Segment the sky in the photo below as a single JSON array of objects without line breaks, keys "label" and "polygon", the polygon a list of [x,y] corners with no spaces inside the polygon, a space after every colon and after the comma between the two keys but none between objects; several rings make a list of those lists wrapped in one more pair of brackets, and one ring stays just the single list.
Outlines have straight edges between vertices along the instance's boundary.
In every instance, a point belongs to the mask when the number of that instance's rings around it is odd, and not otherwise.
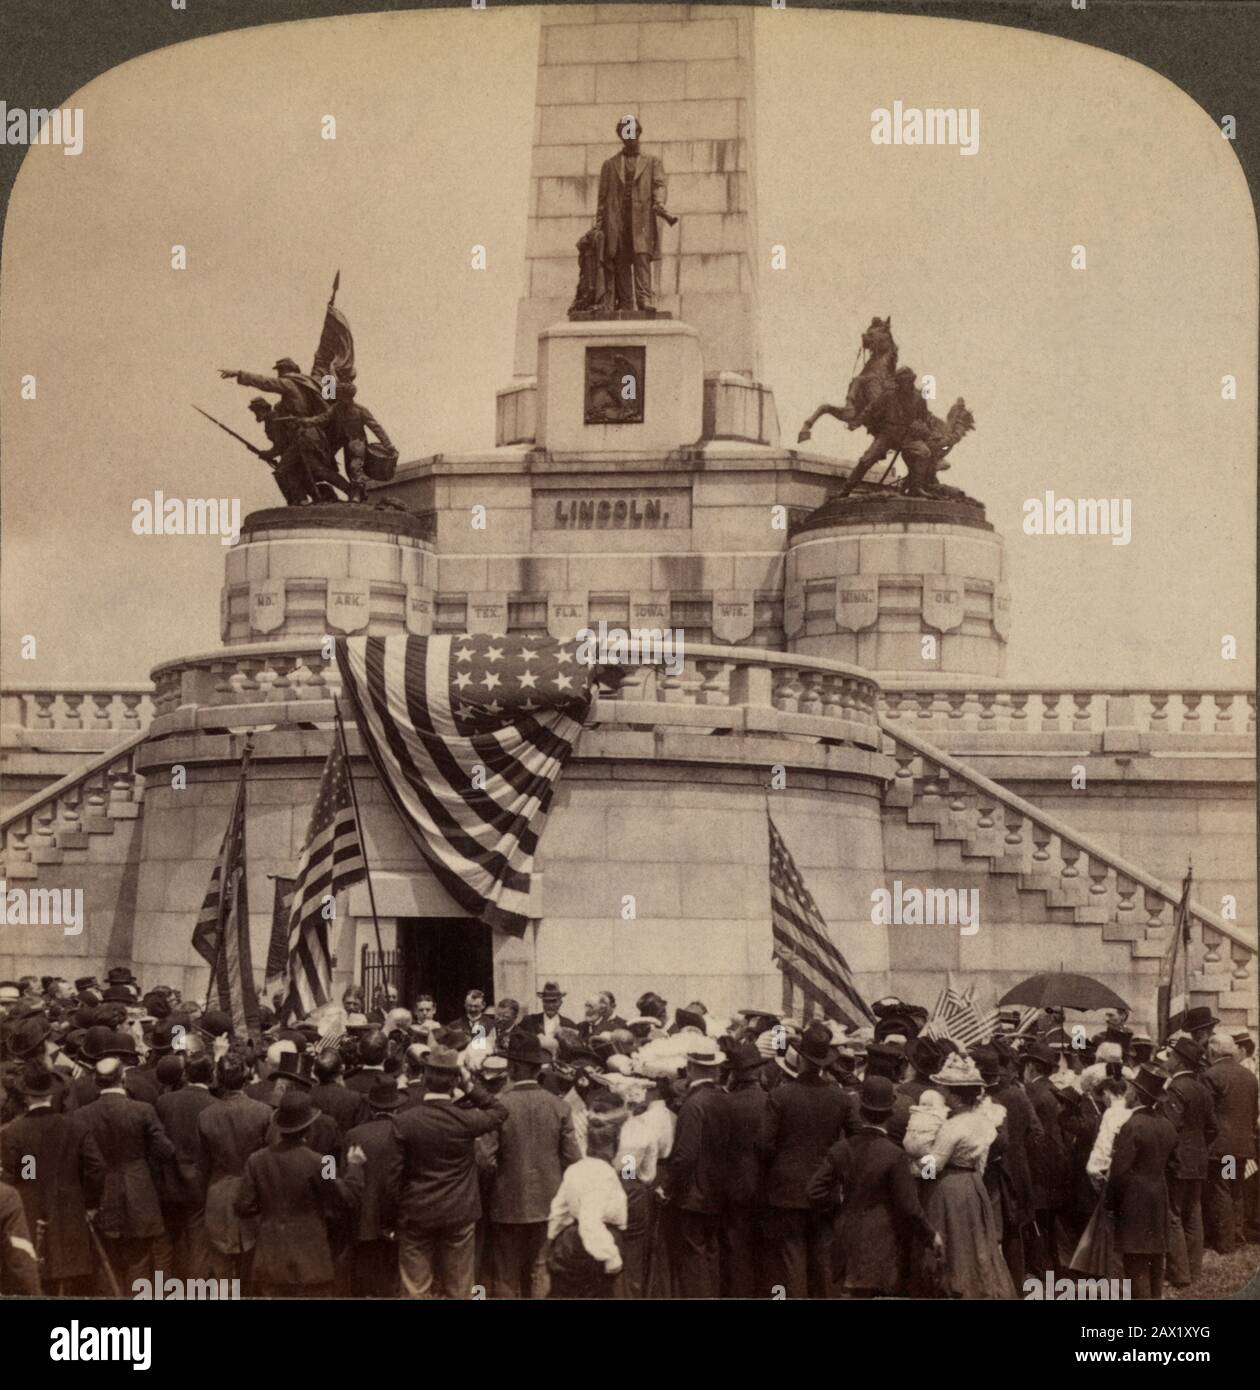
[{"label": "sky", "polygon": [[[1166,80],[1126,59],[1071,42],[960,21],[759,9],[755,19],[756,156],[763,364],[788,444],[819,400],[841,400],[862,326],[890,314],[903,361],[939,380],[939,414],[961,393],[978,418],[946,479],[984,501],[1008,548],[1013,599],[1007,675],[1028,682],[1253,686],[1257,249],[1255,218],[1240,166],[1210,116]],[[84,153],[32,148],[18,176],[0,250],[0,674],[5,682],[135,682],[160,660],[215,648],[225,549],[216,537],[134,537],[133,502],[151,496],[238,496],[244,514],[276,500],[268,471],[192,411],[194,402],[252,437],[246,392],[217,378],[215,367],[266,369],[281,354],[310,358],[334,270],[356,339],[361,394],[408,457],[493,447],[494,391],[511,381],[514,316],[522,286],[538,18],[528,8],[351,17],[258,28],[163,49],[100,76],[67,103],[84,109]],[[872,145],[870,112],[895,102],[980,110],[980,152]],[[1023,535],[1023,502],[1050,489],[1057,495],[1130,499],[1133,541]],[[808,448],[852,458],[865,440],[823,420]],[[1238,659],[1222,660],[1222,634],[1238,638]],[[770,270],[772,245],[787,248],[787,269]],[[18,398],[23,375],[35,374],[36,400]],[[1221,400],[1223,375],[1237,377],[1237,400]],[[36,636],[37,661],[19,658],[24,636]],[[187,269],[171,269],[173,245],[186,246]],[[474,244],[487,247],[486,269],[470,268]],[[336,116],[336,140],[320,138],[324,116]]]}]

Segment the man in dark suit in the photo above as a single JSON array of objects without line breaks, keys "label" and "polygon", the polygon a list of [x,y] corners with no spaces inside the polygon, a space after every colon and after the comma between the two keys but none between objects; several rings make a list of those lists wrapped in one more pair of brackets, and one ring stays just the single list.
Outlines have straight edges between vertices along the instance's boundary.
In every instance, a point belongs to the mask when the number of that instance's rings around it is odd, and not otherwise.
[{"label": "man in dark suit", "polygon": [[626,1027],[625,1021],[615,1014],[615,998],[610,991],[601,991],[586,1000],[584,1007],[584,1021],[578,1025],[578,1033],[582,1043],[588,1043],[592,1037]]},{"label": "man in dark suit", "polygon": [[721,1232],[722,1297],[749,1298],[756,1296],[764,1264],[766,1214],[762,1166],[756,1150],[768,1097],[760,1076],[767,1062],[752,1040],[738,1043],[728,1057],[728,1137],[725,1209]]},{"label": "man in dark suit", "polygon": [[542,1012],[526,1015],[516,1027],[521,1030],[543,1036],[554,1037],[560,1028],[576,1029],[577,1025],[573,1020],[561,1014],[559,1009],[566,995],[554,981],[547,981],[537,995],[542,1003]]},{"label": "man in dark suit", "polygon": [[495,1005],[493,1027],[493,1043],[495,1050],[501,1053],[506,1052],[508,1041],[520,1019],[521,1006],[517,1000],[507,997],[498,1000]]},{"label": "man in dark suit", "polygon": [[218,1279],[240,1278],[247,1253],[253,1249],[256,1223],[238,1217],[235,1202],[249,1155],[264,1146],[273,1111],[269,1105],[245,1095],[246,1065],[240,1057],[230,1054],[220,1059],[216,1070],[221,1097],[199,1114],[197,1123],[200,1149],[201,1184],[205,1194],[204,1219],[210,1277]]},{"label": "man in dark suit", "polygon": [[1002,1239],[1003,1252],[1017,1290],[1022,1287],[1026,1265],[1026,1245],[1031,1245],[1035,1237],[1030,1228],[1034,1218],[1035,1206],[1031,1156],[1043,1141],[1043,1132],[1036,1112],[1019,1078],[1017,1054],[1004,1039],[999,1038],[992,1044],[1000,1063],[1000,1083],[993,1093],[993,1100],[1005,1110],[1008,1141],[1004,1160],[1013,1210],[1011,1229],[1004,1229]]},{"label": "man in dark suit", "polygon": [[840,1139],[851,1110],[851,1097],[822,1072],[836,1060],[827,1025],[815,1021],[807,1027],[798,1044],[776,1061],[789,1078],[770,1091],[758,1143],[758,1153],[766,1167],[766,1198],[771,1217],[772,1257],[768,1283],[781,1285],[788,1297],[826,1297],[830,1286],[830,1212],[818,1212],[808,1199],[807,1186],[828,1150]]},{"label": "man in dark suit", "polygon": [[392,1117],[403,1104],[403,1093],[386,1077],[368,1093],[366,1119],[346,1133],[346,1154],[354,1147],[362,1150],[366,1161],[348,1174],[359,1200],[351,1240],[351,1292],[353,1297],[398,1298],[399,1289],[398,1245],[395,1238],[397,1198],[401,1173],[401,1150]]},{"label": "man in dark suit", "polygon": [[361,1089],[352,1089],[346,1083],[344,1077],[344,1062],[336,1051],[325,1051],[316,1057],[313,1064],[313,1073],[316,1083],[311,1093],[312,1102],[335,1122],[343,1139],[354,1127],[368,1122],[370,1116],[369,1103]]},{"label": "man in dark suit", "polygon": [[730,1097],[718,1085],[722,1058],[695,1050],[686,1055],[687,1092],[680,1106],[674,1144],[667,1164],[665,1182],[667,1196],[676,1209],[676,1293],[683,1298],[717,1298],[721,1291],[720,1217],[724,1205],[730,1137]]},{"label": "man in dark suit", "polygon": [[[208,1054],[200,1053],[188,1059],[184,1068],[183,1084],[160,1095],[156,1105],[157,1115],[175,1148],[175,1156],[159,1174],[159,1191],[166,1234],[162,1255],[171,1250],[172,1268],[166,1271],[181,1278],[204,1277],[208,1262],[204,1220],[205,1191],[202,1180],[199,1116],[216,1102],[210,1090],[214,1077],[214,1062]],[[160,1081],[168,1068],[178,1070],[177,1058],[168,1055],[155,1073]]]},{"label": "man in dark suit", "polygon": [[378,1029],[366,1033],[358,1042],[359,1067],[345,1079],[345,1087],[364,1096],[382,1079],[389,1048],[388,1040],[383,1032]]},{"label": "man in dark suit", "polygon": [[1247,1160],[1257,1158],[1256,1132],[1258,1101],[1257,1078],[1237,1061],[1237,1045],[1227,1032],[1219,1031],[1212,1035],[1209,1045],[1211,1063],[1204,1077],[1213,1097],[1217,1133],[1211,1145],[1208,1236],[1214,1250],[1221,1254],[1230,1254],[1244,1237],[1245,1217],[1245,1172]]},{"label": "man in dark suit", "polygon": [[32,1237],[41,1241],[43,1293],[52,1296],[66,1295],[89,1296],[92,1292],[93,1255],[85,1212],[97,1208],[105,1178],[104,1158],[80,1117],[54,1111],[51,1104],[54,1087],[51,1071],[41,1061],[26,1065],[21,1076],[21,1089],[27,1106],[24,1114],[0,1128],[0,1175],[20,1195]]},{"label": "man in dark suit", "polygon": [[450,1021],[446,1026],[467,1036],[470,1040],[486,1037],[494,1031],[494,1020],[486,1011],[486,1000],[484,992],[478,988],[467,991],[464,1002],[464,1014]]},{"label": "man in dark suit", "polygon": [[448,1048],[434,1047],[425,1062],[426,1093],[420,1105],[401,1111],[396,1120],[403,1156],[399,1210],[400,1274],[405,1297],[464,1299],[471,1297],[475,1253],[474,1238],[481,1207],[474,1151],[476,1136],[500,1129],[509,1114],[500,1102],[473,1082],[464,1101],[456,1102],[453,1092],[459,1077],[458,1055]]},{"label": "man in dark suit", "polygon": [[595,229],[602,236],[605,283],[604,311],[653,309],[652,261],[661,258],[657,213],[665,210],[666,186],[661,159],[640,152],[641,127],[635,115],[626,115],[617,122],[617,133],[622,142],[621,152],[603,163],[600,174]]},{"label": "man in dark suit", "polygon": [[[320,1115],[303,1089],[292,1089],[281,1095],[273,1120],[279,1140],[250,1154],[234,1204],[239,1218],[257,1218],[257,1236],[252,1267],[253,1292],[260,1297],[323,1297],[331,1295],[334,1275],[328,1223],[331,1217],[354,1212],[358,1191],[345,1177],[329,1176],[323,1156],[306,1146],[303,1135]],[[348,1168],[365,1162],[362,1149],[349,1148],[345,1157]]]},{"label": "man in dark suit", "polygon": [[1069,1198],[1068,1148],[1063,1128],[1063,1104],[1049,1077],[1058,1069],[1059,1054],[1044,1043],[1035,1043],[1024,1052],[1024,1087],[1041,1129],[1042,1139],[1029,1150],[1036,1230],[1026,1242],[1026,1267],[1035,1273],[1055,1269],[1057,1262],[1057,1214]]},{"label": "man in dark suit", "polygon": [[545,1298],[548,1286],[545,1255],[549,1211],[565,1168],[581,1158],[570,1107],[538,1085],[538,1074],[547,1057],[536,1035],[513,1030],[507,1041],[508,1088],[499,1098],[508,1117],[498,1135],[497,1163],[489,1205],[494,1257],[494,1293],[499,1298]]},{"label": "man in dark suit", "polygon": [[833,1145],[809,1181],[807,1195],[820,1210],[835,1212],[832,1276],[849,1297],[899,1296],[909,1293],[912,1251],[916,1239],[941,1251],[944,1242],[924,1216],[912,1170],[904,1149],[889,1137],[883,1125],[894,1110],[894,1083],[879,1075],[864,1079],[859,1095],[858,1121],[852,1132]]},{"label": "man in dark suit", "polygon": [[118,1058],[107,1058],[96,1065],[97,1100],[79,1112],[101,1154],[105,1167],[105,1182],[95,1224],[123,1296],[130,1297],[135,1280],[154,1277],[153,1244],[165,1235],[155,1177],[164,1163],[175,1158],[175,1147],[165,1132],[153,1106],[129,1097],[124,1087],[123,1064]]},{"label": "man in dark suit", "polygon": [[1173,1287],[1181,1288],[1198,1279],[1201,1270],[1204,1244],[1202,1199],[1209,1168],[1209,1148],[1216,1134],[1212,1094],[1200,1075],[1205,1050],[1187,1036],[1171,1042],[1171,1077],[1157,1109],[1177,1130],[1178,1140],[1169,1175],[1171,1232],[1168,1256],[1168,1277]]},{"label": "man in dark suit", "polygon": [[1177,1130],[1155,1108],[1167,1084],[1163,1073],[1148,1064],[1140,1067],[1132,1080],[1130,1103],[1134,1110],[1116,1137],[1107,1183],[1107,1202],[1116,1215],[1116,1245],[1122,1256],[1125,1279],[1130,1280],[1133,1299],[1162,1299],[1165,1256],[1170,1234],[1167,1171],[1178,1142]]}]

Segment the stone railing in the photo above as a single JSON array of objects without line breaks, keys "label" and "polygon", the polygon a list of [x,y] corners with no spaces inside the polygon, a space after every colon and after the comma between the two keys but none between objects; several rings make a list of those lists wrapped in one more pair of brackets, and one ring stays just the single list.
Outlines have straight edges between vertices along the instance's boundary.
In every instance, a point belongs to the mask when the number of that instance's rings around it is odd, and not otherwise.
[{"label": "stone railing", "polygon": [[881,677],[882,712],[887,719],[922,733],[994,733],[1019,735],[1132,733],[1158,735],[1255,737],[1255,690],[1198,688],[1151,690],[1092,684],[1059,687],[957,678],[913,682],[887,676]]},{"label": "stone railing", "polygon": [[0,746],[7,748],[38,748],[49,744],[58,747],[106,747],[119,741],[122,735],[146,728],[153,713],[152,687],[149,683],[111,686],[53,685],[29,683],[8,685],[0,689]]},{"label": "stone railing", "polygon": [[[635,729],[669,728],[697,733],[776,734],[879,748],[877,720],[878,682],[862,669],[827,660],[745,647],[687,644],[682,672],[672,676],[661,666],[628,665],[618,687],[602,692],[591,714],[591,727],[620,725]],[[181,658],[154,668],[154,733],[329,722],[342,687],[335,661],[325,660],[318,641],[259,644]]]},{"label": "stone railing", "polygon": [[86,849],[91,835],[113,833],[117,821],[137,819],[143,798],[144,780],[137,768],[137,754],[148,735],[141,729],[67,776],[44,788],[0,817],[0,865],[6,878],[34,877],[40,864],[58,864],[67,851]]},{"label": "stone railing", "polygon": [[[925,738],[905,721],[883,717],[880,722],[897,769],[885,795],[885,805],[903,807],[909,822],[933,826],[937,839],[958,841],[963,856],[988,860],[992,872],[1018,874],[1021,887],[1044,891],[1049,907],[1071,909],[1075,922],[1100,926],[1104,941],[1128,941],[1131,956],[1153,958],[1163,955],[1180,901],[1180,886],[1163,882],[1062,821],[982,775]],[[1214,995],[1219,1006],[1251,1019],[1257,1007],[1254,979],[1255,937],[1192,900],[1188,911],[1191,919],[1191,993]]]}]

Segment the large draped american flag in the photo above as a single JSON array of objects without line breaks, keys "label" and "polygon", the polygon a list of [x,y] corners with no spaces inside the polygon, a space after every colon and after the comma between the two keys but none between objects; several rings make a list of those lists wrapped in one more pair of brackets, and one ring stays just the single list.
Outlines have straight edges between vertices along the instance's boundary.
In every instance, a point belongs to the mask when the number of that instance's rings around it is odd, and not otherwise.
[{"label": "large draped american flag", "polygon": [[439,882],[455,901],[483,923],[519,935],[525,930],[534,857],[559,775],[572,754],[591,703],[593,668],[577,659],[578,644],[539,635],[464,634],[459,636],[339,638],[337,660],[359,732],[389,798]]},{"label": "large draped american flag", "polygon": [[802,992],[808,1004],[846,1026],[855,1028],[874,1022],[874,1016],[854,985],[851,969],[841,951],[832,943],[826,924],[774,822],[767,812],[770,842],[770,872],[772,955],[786,977]]}]

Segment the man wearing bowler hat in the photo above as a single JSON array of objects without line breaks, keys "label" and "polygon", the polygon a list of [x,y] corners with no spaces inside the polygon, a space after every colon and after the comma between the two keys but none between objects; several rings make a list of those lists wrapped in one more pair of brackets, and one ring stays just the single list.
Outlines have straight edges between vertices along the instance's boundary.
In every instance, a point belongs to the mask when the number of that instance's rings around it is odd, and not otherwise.
[{"label": "man wearing bowler hat", "polygon": [[396,1240],[397,1198],[402,1166],[401,1149],[393,1121],[406,1096],[390,1077],[381,1077],[367,1094],[366,1103],[370,1118],[350,1129],[345,1138],[345,1152],[360,1148],[366,1161],[347,1174],[357,1193],[358,1205],[352,1228],[350,1285],[352,1297],[395,1298],[399,1292],[398,1244]]},{"label": "man wearing bowler hat", "polygon": [[508,1035],[505,1052],[509,1085],[500,1098],[507,1117],[498,1135],[497,1166],[489,1206],[494,1272],[494,1295],[503,1298],[545,1298],[549,1289],[545,1258],[547,1224],[551,1203],[560,1185],[564,1169],[581,1158],[571,1107],[539,1086],[538,1075],[548,1057],[536,1035],[517,1028]]},{"label": "man wearing bowler hat", "polygon": [[[327,1297],[332,1293],[334,1270],[328,1231],[329,1220],[356,1209],[358,1188],[342,1176],[330,1175],[324,1157],[306,1145],[305,1134],[321,1115],[304,1087],[287,1090],[280,1096],[273,1121],[278,1141],[249,1155],[234,1206],[239,1218],[257,1218],[257,1236],[251,1273],[256,1297]],[[363,1164],[363,1150],[349,1147],[345,1160],[347,1171]]]},{"label": "man wearing bowler hat", "polygon": [[1036,1237],[1026,1241],[1027,1269],[1039,1278],[1057,1267],[1057,1215],[1070,1199],[1070,1176],[1068,1168],[1068,1143],[1063,1129],[1064,1105],[1049,1077],[1059,1068],[1059,1054],[1045,1043],[1037,1042],[1023,1052],[1023,1070],[1025,1090],[1041,1129],[1041,1141],[1033,1143],[1029,1152],[1036,1231],[1028,1234]]},{"label": "man wearing bowler hat", "polygon": [[807,1196],[807,1185],[828,1150],[840,1139],[852,1107],[851,1097],[823,1073],[836,1060],[830,1032],[824,1023],[811,1021],[796,1044],[779,1061],[788,1078],[769,1093],[757,1149],[766,1169],[766,1197],[770,1220],[771,1260],[765,1287],[758,1291],[764,1298],[776,1284],[790,1297],[827,1297],[830,1285],[831,1213],[817,1210]]},{"label": "man wearing bowler hat", "polygon": [[1107,1202],[1116,1215],[1116,1244],[1122,1256],[1125,1279],[1130,1280],[1133,1299],[1162,1299],[1165,1257],[1170,1237],[1167,1169],[1178,1142],[1175,1127],[1155,1109],[1167,1083],[1163,1072],[1149,1065],[1140,1066],[1131,1081],[1129,1097],[1132,1113],[1116,1137],[1106,1188]]},{"label": "man wearing bowler hat", "polygon": [[1169,1172],[1171,1234],[1168,1255],[1168,1278],[1173,1287],[1183,1288],[1200,1276],[1203,1252],[1203,1192],[1209,1169],[1208,1149],[1216,1133],[1212,1094],[1201,1078],[1204,1049],[1188,1037],[1178,1037],[1170,1044],[1169,1081],[1157,1109],[1172,1124],[1179,1137]]},{"label": "man wearing bowler hat", "polygon": [[465,1101],[456,1102],[454,1092],[461,1076],[457,1052],[437,1045],[424,1061],[426,1091],[420,1104],[400,1111],[396,1120],[403,1156],[399,1215],[400,1269],[403,1295],[413,1299],[468,1299],[472,1293],[475,1255],[475,1228],[482,1211],[475,1160],[476,1137],[501,1129],[509,1113],[500,1101],[472,1082]]},{"label": "man wearing bowler hat", "polygon": [[525,1016],[517,1026],[517,1031],[524,1031],[551,1038],[555,1037],[561,1028],[577,1029],[575,1021],[559,1013],[565,994],[555,981],[547,981],[538,993],[542,1006],[541,1012]]},{"label": "man wearing bowler hat", "polygon": [[674,1143],[667,1166],[665,1182],[666,1194],[676,1210],[676,1292],[683,1298],[717,1298],[721,1291],[721,1260],[720,1227],[727,1186],[730,1137],[730,1096],[718,1086],[723,1057],[711,1051],[697,1049],[687,1052],[686,1065],[687,1091],[680,1106]]},{"label": "man wearing bowler hat", "polygon": [[858,1121],[851,1135],[841,1138],[830,1148],[808,1183],[807,1194],[818,1210],[835,1212],[832,1276],[848,1297],[894,1296],[908,1292],[914,1241],[941,1251],[944,1242],[924,1216],[914,1178],[902,1147],[890,1138],[884,1126],[894,1110],[894,1085],[889,1078],[877,1075],[865,1078],[858,1096]]},{"label": "man wearing bowler hat", "polygon": [[722,1225],[722,1296],[750,1299],[757,1290],[757,1279],[763,1264],[766,1224],[764,1181],[757,1146],[769,1093],[761,1081],[766,1062],[755,1042],[750,1039],[736,1043],[727,1055],[728,1123],[729,1127],[725,1210]]}]

